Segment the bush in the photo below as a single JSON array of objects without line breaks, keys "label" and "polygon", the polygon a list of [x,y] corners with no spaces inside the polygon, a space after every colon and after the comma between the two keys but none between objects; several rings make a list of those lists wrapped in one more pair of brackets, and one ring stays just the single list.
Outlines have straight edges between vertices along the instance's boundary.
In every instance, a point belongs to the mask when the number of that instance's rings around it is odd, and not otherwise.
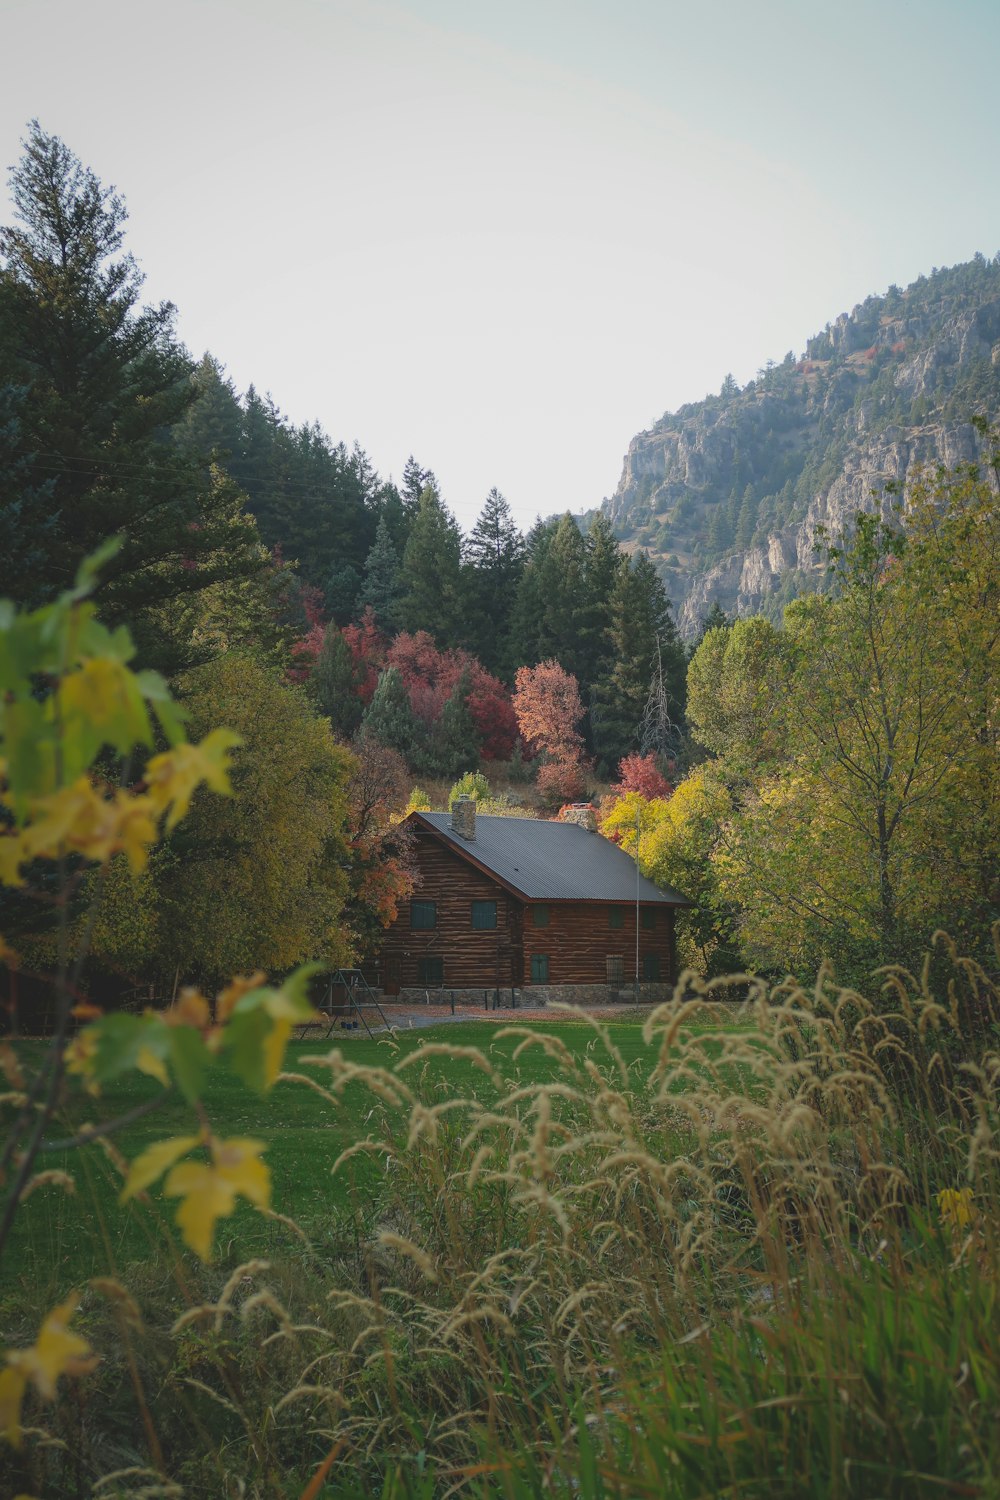
[{"label": "bush", "polygon": [[490,788],[486,776],[481,772],[470,771],[465,773],[452,785],[448,799],[449,811],[458,797],[465,796],[472,797],[478,802],[489,796]]}]

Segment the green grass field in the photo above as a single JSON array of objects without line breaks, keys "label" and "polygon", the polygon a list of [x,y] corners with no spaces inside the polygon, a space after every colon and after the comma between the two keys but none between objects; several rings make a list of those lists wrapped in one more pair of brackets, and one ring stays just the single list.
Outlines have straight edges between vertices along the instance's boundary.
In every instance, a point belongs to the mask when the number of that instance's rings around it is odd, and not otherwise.
[{"label": "green grass field", "polygon": [[[301,1084],[280,1081],[266,1097],[255,1098],[231,1073],[214,1069],[203,1102],[214,1132],[222,1137],[247,1136],[265,1140],[274,1186],[273,1209],[294,1219],[314,1242],[321,1244],[355,1192],[377,1193],[383,1166],[371,1154],[357,1156],[335,1177],[330,1170],[341,1152],[373,1129],[387,1107],[362,1084],[347,1084],[336,1106]],[[175,1205],[154,1191],[149,1202],[118,1203],[121,1175],[98,1145],[47,1155],[41,1166],[68,1171],[78,1184],[74,1195],[57,1186],[41,1188],[22,1206],[0,1277],[0,1300],[15,1292],[46,1303],[92,1275],[126,1274],[132,1264],[162,1255],[176,1240],[172,1222]],[[351,1033],[291,1042],[284,1071],[324,1079],[324,1071],[301,1060],[339,1048],[348,1060],[364,1067],[392,1067],[422,1047],[435,1044],[482,1049],[507,1077],[529,1084],[553,1080],[559,1065],[539,1046],[530,1046],[512,1061],[522,1036],[502,1036],[503,1027],[464,1021],[398,1033],[394,1040]],[[435,1104],[446,1098],[473,1098],[488,1105],[496,1091],[483,1071],[466,1058],[437,1056],[403,1074],[422,1099]],[[219,1250],[225,1261],[275,1254],[297,1242],[291,1230],[241,1204],[233,1217],[219,1226]],[[159,1084],[134,1072],[104,1090],[99,1099],[77,1103],[53,1123],[52,1138],[66,1136],[86,1121],[111,1119],[158,1095]],[[191,1133],[198,1125],[182,1098],[173,1092],[158,1110],[112,1136],[116,1146],[130,1161],[155,1140]],[[608,1025],[607,1036],[636,1081],[651,1067],[656,1052],[644,1043],[639,1023]],[[573,1055],[607,1058],[607,1050],[590,1024],[561,1022],[555,1027],[535,1022],[522,1029],[541,1034],[552,1030]]]}]

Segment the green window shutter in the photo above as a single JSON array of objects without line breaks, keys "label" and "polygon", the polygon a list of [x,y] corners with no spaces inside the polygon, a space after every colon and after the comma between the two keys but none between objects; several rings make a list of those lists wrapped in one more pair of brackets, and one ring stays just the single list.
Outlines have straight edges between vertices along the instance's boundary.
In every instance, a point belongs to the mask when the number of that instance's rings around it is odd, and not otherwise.
[{"label": "green window shutter", "polygon": [[549,979],[549,959],[547,955],[533,954],[531,958],[531,983],[547,983]]},{"label": "green window shutter", "polygon": [[549,908],[547,904],[535,904],[532,908],[532,923],[535,928],[546,928],[549,924]]},{"label": "green window shutter", "polygon": [[647,981],[657,982],[660,978],[660,959],[658,954],[654,953],[647,953],[643,955],[643,979]]},{"label": "green window shutter", "polygon": [[613,906],[609,908],[609,927],[612,929],[621,929],[624,925],[624,910],[620,907]]},{"label": "green window shutter", "polygon": [[430,986],[431,985],[443,985],[443,958],[439,956],[424,956],[418,959],[418,983]]},{"label": "green window shutter", "polygon": [[436,905],[435,901],[419,900],[412,900],[410,904],[410,922],[411,930],[428,930],[436,928]]},{"label": "green window shutter", "polygon": [[657,911],[655,907],[643,907],[641,915],[641,925],[644,930],[653,930],[656,926]]},{"label": "green window shutter", "polygon": [[472,901],[471,906],[471,925],[474,930],[486,930],[497,929],[497,901]]}]

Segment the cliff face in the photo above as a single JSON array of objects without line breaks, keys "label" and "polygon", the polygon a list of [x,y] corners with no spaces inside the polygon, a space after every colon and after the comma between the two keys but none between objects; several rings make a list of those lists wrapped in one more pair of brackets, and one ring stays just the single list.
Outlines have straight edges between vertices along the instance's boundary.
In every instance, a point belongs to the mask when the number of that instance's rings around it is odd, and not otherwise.
[{"label": "cliff face", "polygon": [[834,537],[850,529],[857,511],[881,510],[887,517],[906,495],[920,467],[971,462],[983,456],[984,441],[969,419],[978,414],[993,420],[1000,414],[1000,263],[979,259],[864,302],[809,341],[805,356],[767,367],[741,391],[729,377],[719,395],[669,414],[630,443],[618,489],[603,506],[621,539],[648,552],[662,572],[683,633],[691,637],[715,601],[729,614],[777,613],[790,596],[822,586],[825,569],[815,547],[820,527]]}]

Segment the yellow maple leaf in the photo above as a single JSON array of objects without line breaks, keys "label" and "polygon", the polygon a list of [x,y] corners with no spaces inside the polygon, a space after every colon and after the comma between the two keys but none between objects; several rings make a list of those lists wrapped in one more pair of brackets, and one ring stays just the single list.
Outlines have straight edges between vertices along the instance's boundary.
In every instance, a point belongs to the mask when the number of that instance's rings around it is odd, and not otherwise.
[{"label": "yellow maple leaf", "polygon": [[35,1344],[26,1349],[5,1351],[6,1368],[0,1374],[0,1429],[9,1442],[16,1446],[20,1439],[20,1415],[23,1398],[29,1383],[33,1383],[42,1399],[50,1400],[54,1397],[58,1378],[62,1375],[87,1373],[97,1363],[85,1339],[69,1330],[68,1325],[76,1309],[78,1298],[75,1294],[50,1312],[44,1321]]},{"label": "yellow maple leaf", "polygon": [[158,838],[157,822],[160,810],[151,797],[133,795],[119,789],[112,798],[103,796],[85,775],[73,783],[43,798],[34,799],[31,805],[32,821],[20,833],[10,849],[3,848],[4,840],[0,840],[0,878],[7,883],[15,883],[5,871],[9,869],[16,878],[18,865],[36,856],[54,858],[65,852],[75,852],[102,864],[118,851],[124,851],[134,875],[145,867],[149,848]]},{"label": "yellow maple leaf", "polygon": [[64,1063],[67,1073],[81,1077],[88,1092],[95,1096],[100,1093],[100,1087],[93,1078],[98,1042],[96,1034],[88,1027],[78,1033],[67,1043],[64,1054]]},{"label": "yellow maple leaf", "polygon": [[213,790],[223,795],[231,795],[229,776],[231,751],[242,743],[240,736],[226,729],[214,729],[197,745],[182,743],[150,759],[146,774],[150,797],[159,812],[167,811],[166,829],[168,833],[186,813],[196,789],[204,781]]},{"label": "yellow maple leaf", "polygon": [[117,848],[124,852],[133,876],[140,874],[145,867],[148,859],[149,848],[157,841],[157,809],[152,799],[145,796],[130,796],[120,790],[116,795],[116,810],[118,814],[118,824],[116,838]]},{"label": "yellow maple leaf", "polygon": [[162,1059],[155,1054],[149,1047],[144,1046],[139,1049],[134,1062],[138,1070],[146,1075],[154,1078],[161,1083],[164,1088],[169,1087],[170,1081],[168,1072]]},{"label": "yellow maple leaf", "polygon": [[177,1220],[186,1243],[205,1261],[210,1260],[216,1220],[232,1213],[238,1195],[242,1195],[259,1208],[269,1207],[271,1188],[269,1167],[258,1159],[267,1146],[264,1142],[242,1138],[220,1141],[213,1138],[209,1143],[212,1157],[211,1164],[187,1162],[174,1167],[166,1181],[163,1192],[183,1199],[177,1213]]},{"label": "yellow maple leaf", "polygon": [[264,1042],[265,1083],[268,1090],[272,1087],[282,1067],[286,1046],[292,1030],[293,1022],[286,1018],[282,1017],[274,1020],[272,1028]]},{"label": "yellow maple leaf", "polygon": [[254,991],[264,986],[266,978],[265,972],[259,970],[248,976],[234,976],[229,985],[217,994],[216,1012],[218,1022],[223,1025],[229,1018],[238,1001],[246,994]]},{"label": "yellow maple leaf", "polygon": [[125,743],[150,743],[150,726],[147,710],[134,675],[124,663],[112,657],[102,656],[88,659],[76,670],[63,678],[58,690],[59,709],[62,721],[68,732],[72,732],[75,719],[95,731],[107,730],[108,742],[121,746]]},{"label": "yellow maple leaf", "polygon": [[100,801],[88,777],[82,775],[74,782],[44,797],[33,799],[31,803],[32,821],[22,831],[21,837],[25,852],[23,858],[56,857],[69,849],[74,834],[80,835],[91,831],[101,818],[100,810],[94,805]]},{"label": "yellow maple leaf", "polygon": [[203,1031],[211,1027],[211,1009],[208,999],[195,987],[189,986],[182,988],[176,1002],[163,1013],[163,1020],[168,1026],[191,1026]]},{"label": "yellow maple leaf", "polygon": [[195,1135],[167,1139],[156,1142],[132,1162],[120,1198],[123,1203],[152,1184],[183,1155],[201,1143],[202,1137]]}]

